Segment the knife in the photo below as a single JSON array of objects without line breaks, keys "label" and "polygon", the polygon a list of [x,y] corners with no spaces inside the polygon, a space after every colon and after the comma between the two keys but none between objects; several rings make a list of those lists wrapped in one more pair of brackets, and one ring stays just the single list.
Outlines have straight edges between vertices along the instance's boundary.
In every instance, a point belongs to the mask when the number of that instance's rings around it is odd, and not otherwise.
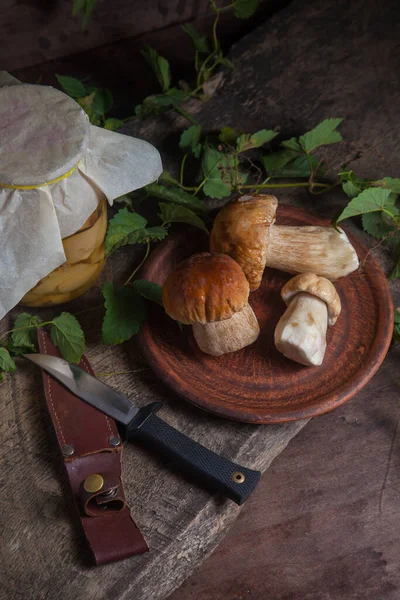
[{"label": "knife", "polygon": [[223,494],[239,505],[244,502],[255,488],[262,472],[243,467],[211,451],[169,425],[155,414],[164,404],[159,402],[152,403],[141,408],[135,407],[130,400],[121,395],[113,389],[76,365],[58,357],[39,354],[29,354],[24,357],[48,373],[78,397],[112,418],[125,427],[126,440],[131,441],[138,440],[149,444],[188,475],[196,478],[197,482],[215,491]]}]

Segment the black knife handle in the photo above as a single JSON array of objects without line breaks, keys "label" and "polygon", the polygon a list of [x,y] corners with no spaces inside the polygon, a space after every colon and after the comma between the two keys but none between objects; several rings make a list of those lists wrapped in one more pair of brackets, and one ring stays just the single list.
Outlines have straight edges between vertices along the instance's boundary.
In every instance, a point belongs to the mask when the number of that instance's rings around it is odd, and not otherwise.
[{"label": "black knife handle", "polygon": [[165,457],[174,462],[176,466],[195,478],[199,483],[225,495],[239,505],[244,502],[255,488],[262,473],[243,467],[226,459],[201,445],[177,430],[158,417],[153,413],[159,406],[151,405],[140,410],[138,414],[129,425],[126,432],[127,439],[132,441],[136,439],[148,442]]}]

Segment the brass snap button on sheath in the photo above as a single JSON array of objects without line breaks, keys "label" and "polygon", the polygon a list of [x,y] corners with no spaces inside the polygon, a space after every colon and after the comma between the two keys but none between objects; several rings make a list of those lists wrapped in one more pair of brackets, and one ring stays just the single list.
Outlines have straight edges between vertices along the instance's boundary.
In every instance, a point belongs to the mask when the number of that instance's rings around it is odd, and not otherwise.
[{"label": "brass snap button on sheath", "polygon": [[104,483],[104,480],[102,476],[98,474],[93,474],[91,475],[85,479],[83,487],[86,492],[93,493],[100,491],[103,487]]},{"label": "brass snap button on sheath", "polygon": [[232,476],[232,480],[236,483],[240,484],[244,482],[245,481],[245,477],[243,473],[241,472],[234,472]]}]

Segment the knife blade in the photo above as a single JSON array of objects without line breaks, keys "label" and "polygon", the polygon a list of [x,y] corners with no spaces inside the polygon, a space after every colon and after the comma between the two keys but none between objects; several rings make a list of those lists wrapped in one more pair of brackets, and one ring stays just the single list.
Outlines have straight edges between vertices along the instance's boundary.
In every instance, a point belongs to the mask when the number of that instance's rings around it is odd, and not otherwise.
[{"label": "knife blade", "polygon": [[261,475],[260,471],[256,471],[237,464],[208,449],[171,426],[155,414],[163,404],[158,402],[139,408],[134,406],[131,401],[75,364],[54,356],[38,354],[28,354],[23,357],[48,373],[78,397],[112,418],[125,427],[126,439],[130,441],[138,440],[149,444],[153,450],[157,450],[177,467],[188,475],[195,478],[198,483],[225,495],[241,506],[255,488]]}]

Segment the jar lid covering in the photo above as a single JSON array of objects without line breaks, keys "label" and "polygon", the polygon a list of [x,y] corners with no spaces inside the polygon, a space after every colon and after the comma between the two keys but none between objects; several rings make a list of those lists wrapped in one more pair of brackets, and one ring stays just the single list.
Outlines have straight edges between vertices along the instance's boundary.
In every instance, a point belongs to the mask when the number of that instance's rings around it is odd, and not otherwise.
[{"label": "jar lid covering", "polygon": [[113,200],[129,192],[140,188],[156,180],[162,172],[161,158],[157,150],[146,141],[91,125],[84,111],[75,101],[62,92],[46,86],[24,84],[0,70],[0,319],[40,280],[66,261],[62,239],[78,231],[97,207],[102,193],[112,205]]},{"label": "jar lid covering", "polygon": [[1,134],[0,157],[0,183],[8,185],[40,185],[62,176],[76,166],[87,149],[89,142],[90,123],[86,114],[74,99],[51,87],[36,85],[20,84],[0,88],[0,128]]}]

